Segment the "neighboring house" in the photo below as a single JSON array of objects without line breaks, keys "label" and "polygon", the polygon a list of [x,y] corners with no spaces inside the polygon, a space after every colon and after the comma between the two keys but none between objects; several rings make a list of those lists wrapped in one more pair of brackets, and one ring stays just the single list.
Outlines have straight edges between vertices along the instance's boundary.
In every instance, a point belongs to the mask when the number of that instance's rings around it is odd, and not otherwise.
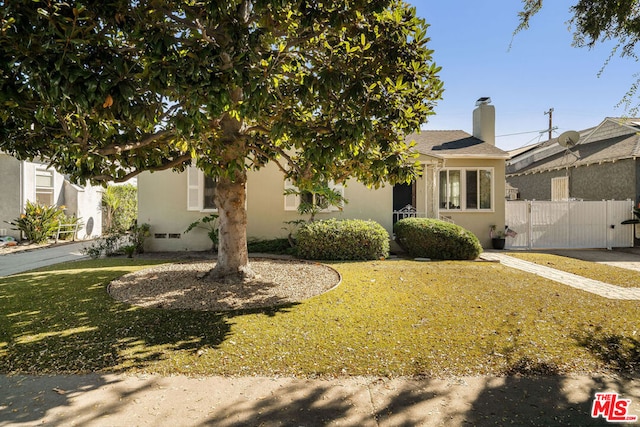
[{"label": "neighboring house", "polygon": [[593,201],[606,200],[633,200],[636,205],[640,200],[640,119],[626,118],[606,118],[598,126],[580,131],[577,145],[565,147],[558,144],[558,138],[551,139],[514,155],[507,163],[506,177],[507,183],[518,194],[520,199],[531,200],[552,200],[556,201],[573,199]]},{"label": "neighboring house", "polygon": [[[318,219],[332,217],[376,220],[392,234],[394,221],[398,216],[393,213],[411,205],[403,215],[445,218],[474,232],[486,247],[490,247],[489,230],[491,225],[504,226],[505,194],[504,170],[507,153],[495,147],[495,111],[488,98],[482,98],[473,113],[473,136],[463,131],[426,131],[408,136],[407,140],[416,142],[415,148],[424,167],[423,177],[410,185],[385,186],[378,189],[371,189],[353,180],[336,187],[349,202],[340,209],[335,208],[318,215]],[[138,222],[151,225],[151,237],[145,242],[149,251],[190,250],[206,250],[212,246],[205,230],[184,233],[189,224],[215,210],[212,197],[216,182],[205,177],[200,170],[190,166],[186,172],[177,174],[171,171],[146,172],[138,176]],[[286,182],[280,170],[274,165],[268,165],[261,170],[248,172],[246,209],[248,217],[247,232],[249,238],[271,238],[287,236],[285,221],[301,219],[297,212],[299,196],[283,194],[290,184]]]},{"label": "neighboring house", "polygon": [[23,212],[27,201],[35,202],[46,205],[66,206],[65,214],[79,217],[83,225],[80,229],[77,237],[81,239],[99,236],[102,230],[102,217],[101,202],[102,188],[89,186],[82,187],[71,183],[62,175],[44,163],[21,161],[0,151],[0,181],[2,185],[0,191],[0,235],[7,235],[20,239],[20,232],[12,229],[12,225],[5,223],[19,217]]}]

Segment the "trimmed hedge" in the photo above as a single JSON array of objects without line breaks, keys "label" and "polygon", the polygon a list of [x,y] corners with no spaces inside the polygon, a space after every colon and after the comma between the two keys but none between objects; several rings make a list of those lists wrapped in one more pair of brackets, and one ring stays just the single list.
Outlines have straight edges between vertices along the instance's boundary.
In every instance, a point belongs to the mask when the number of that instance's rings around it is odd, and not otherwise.
[{"label": "trimmed hedge", "polygon": [[478,257],[483,250],[478,239],[473,233],[458,225],[435,219],[427,218],[407,218],[399,221],[394,225],[395,240],[410,256],[436,259],[455,260],[472,260]]},{"label": "trimmed hedge", "polygon": [[300,258],[320,260],[373,260],[389,256],[389,234],[381,225],[374,221],[354,220],[345,220],[327,219],[329,220],[316,221],[303,225],[297,232],[297,253]]}]

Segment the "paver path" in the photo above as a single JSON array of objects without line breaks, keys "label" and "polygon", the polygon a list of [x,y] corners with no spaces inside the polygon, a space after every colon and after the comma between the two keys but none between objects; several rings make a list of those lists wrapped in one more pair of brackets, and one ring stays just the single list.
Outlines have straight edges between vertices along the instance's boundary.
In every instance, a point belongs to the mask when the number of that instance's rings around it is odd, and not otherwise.
[{"label": "paver path", "polygon": [[587,278],[574,274],[522,260],[501,253],[491,252],[486,252],[481,255],[482,259],[493,261],[498,261],[505,266],[518,269],[524,271],[579,289],[610,299],[631,300],[640,300],[640,288],[628,288],[616,286],[603,282]]}]

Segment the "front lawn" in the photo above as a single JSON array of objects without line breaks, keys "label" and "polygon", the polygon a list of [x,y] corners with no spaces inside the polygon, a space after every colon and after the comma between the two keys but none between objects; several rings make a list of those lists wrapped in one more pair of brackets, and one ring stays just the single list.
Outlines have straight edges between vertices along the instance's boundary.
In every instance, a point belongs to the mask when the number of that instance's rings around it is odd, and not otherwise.
[{"label": "front lawn", "polygon": [[509,252],[507,255],[527,261],[578,275],[603,282],[622,287],[640,287],[640,272],[623,268],[559,255],[540,252]]},{"label": "front lawn", "polygon": [[605,368],[635,374],[640,369],[640,302],[609,300],[493,263],[467,262],[421,262],[398,260],[332,264],[343,276],[343,282],[337,289],[299,304],[274,309],[219,313],[136,308],[112,300],[105,290],[110,279],[156,263],[147,260],[109,259],[63,264],[45,270],[0,278],[0,373],[62,373],[108,371],[139,371],[165,374],[282,375],[317,376],[361,375],[416,375],[439,376],[487,374],[544,374],[599,371]]}]

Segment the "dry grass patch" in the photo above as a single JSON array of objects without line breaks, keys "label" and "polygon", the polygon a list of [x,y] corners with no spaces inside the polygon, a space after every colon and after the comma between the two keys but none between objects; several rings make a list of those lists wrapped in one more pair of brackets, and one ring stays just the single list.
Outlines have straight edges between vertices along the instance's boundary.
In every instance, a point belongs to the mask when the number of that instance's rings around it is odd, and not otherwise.
[{"label": "dry grass patch", "polygon": [[548,374],[610,370],[632,374],[639,371],[640,303],[627,301],[612,301],[494,263],[389,261],[334,263],[330,265],[341,273],[344,281],[336,290],[304,301],[277,308],[226,312],[193,311],[135,307],[112,300],[105,290],[110,281],[129,272],[154,265],[153,261],[115,259],[64,264],[41,271],[0,278],[0,373],[55,373],[128,371],[196,375],[255,375],[338,376],[342,375],[427,376],[440,377],[456,375]]}]

